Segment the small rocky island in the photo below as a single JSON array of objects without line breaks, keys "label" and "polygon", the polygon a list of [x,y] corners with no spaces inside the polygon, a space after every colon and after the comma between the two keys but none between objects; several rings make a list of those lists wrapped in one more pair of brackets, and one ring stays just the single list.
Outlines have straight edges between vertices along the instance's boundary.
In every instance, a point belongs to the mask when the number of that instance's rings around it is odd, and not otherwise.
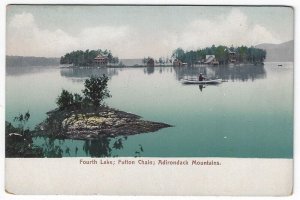
[{"label": "small rocky island", "polygon": [[140,116],[122,111],[117,110],[106,106],[101,106],[95,109],[91,107],[83,109],[76,110],[70,111],[72,112],[57,109],[52,111],[48,112],[48,117],[45,121],[38,125],[36,130],[38,135],[51,136],[59,138],[88,140],[97,139],[103,137],[108,137],[125,136],[143,133],[154,132],[162,128],[171,127],[171,125],[163,123],[150,121],[142,120]]},{"label": "small rocky island", "polygon": [[[109,147],[109,143],[110,139],[120,136],[127,138],[128,135],[132,135],[157,131],[163,128],[172,127],[169,124],[144,120],[140,116],[130,113],[118,110],[104,105],[103,99],[111,97],[110,93],[107,87],[108,77],[104,75],[101,77],[91,77],[85,80],[82,94],[72,93],[63,89],[61,93],[56,100],[57,108],[46,113],[48,116],[46,119],[36,126],[35,130],[30,130],[26,125],[31,116],[28,110],[25,114],[20,114],[14,118],[14,124],[7,121],[5,123],[6,157],[27,157],[31,158],[36,157],[63,157],[63,151],[60,146],[54,144],[54,139],[72,139],[85,140],[86,150],[89,151],[91,156],[110,156],[111,148],[120,149],[122,146],[123,137],[118,138],[113,144],[113,147]],[[49,139],[47,145],[43,147],[36,145],[33,141],[36,136],[42,136]],[[71,153],[68,147],[64,152]],[[98,147],[92,148],[87,147],[95,145]],[[140,154],[142,147],[140,151],[136,151],[136,154]]]},{"label": "small rocky island", "polygon": [[86,87],[82,90],[83,96],[77,93],[73,94],[66,90],[62,90],[62,91],[56,102],[58,108],[47,113],[48,117],[36,127],[35,134],[37,135],[50,136],[54,138],[76,139],[89,140],[105,137],[125,136],[156,131],[162,128],[171,127],[171,125],[163,123],[142,120],[140,116],[115,109],[103,105],[103,99],[111,97],[110,93],[107,87],[108,77],[104,75],[101,77],[93,77],[86,79],[84,85]]}]

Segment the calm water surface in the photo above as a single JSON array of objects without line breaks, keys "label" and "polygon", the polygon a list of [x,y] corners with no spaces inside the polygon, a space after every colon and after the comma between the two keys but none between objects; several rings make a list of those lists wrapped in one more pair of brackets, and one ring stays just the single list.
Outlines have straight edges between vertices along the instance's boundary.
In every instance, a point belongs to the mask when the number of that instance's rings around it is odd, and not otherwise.
[{"label": "calm water surface", "polygon": [[[263,66],[247,66],[193,67],[175,68],[171,67],[139,68],[79,69],[61,69],[57,66],[50,67],[8,68],[6,82],[6,120],[12,122],[14,117],[29,110],[32,115],[28,125],[32,129],[46,118],[46,112],[56,107],[55,102],[62,89],[66,89],[72,92],[81,92],[85,79],[92,75],[107,74],[110,78],[108,86],[113,98],[105,100],[106,104],[115,108],[140,115],[143,119],[168,123],[175,127],[162,129],[156,132],[125,137],[121,137],[99,141],[59,140],[50,141],[44,138],[36,138],[35,143],[45,148],[54,147],[61,148],[64,156],[134,156],[157,157],[248,157],[271,158],[292,158],[293,150],[293,67],[292,63],[284,63],[282,67],[278,67],[276,63],[267,63]],[[195,85],[181,85],[180,78],[195,78],[201,73],[212,78],[217,77],[228,81],[216,86],[210,85],[202,87]]]}]

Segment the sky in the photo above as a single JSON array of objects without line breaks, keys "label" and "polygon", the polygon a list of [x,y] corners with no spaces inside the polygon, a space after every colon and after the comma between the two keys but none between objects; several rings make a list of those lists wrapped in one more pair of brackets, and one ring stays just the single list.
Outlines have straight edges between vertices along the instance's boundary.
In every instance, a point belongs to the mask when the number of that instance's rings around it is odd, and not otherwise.
[{"label": "sky", "polygon": [[180,47],[186,50],[195,50],[213,45],[239,46],[244,45],[249,46],[264,43],[273,43],[277,44],[291,40],[294,36],[293,23],[294,16],[293,9],[289,7],[250,7],[214,6],[77,6],[23,5],[8,5],[6,19],[6,55],[26,56],[59,57],[73,50],[100,49],[108,49],[112,51],[113,55],[122,58],[141,58],[150,56],[155,58],[171,56],[173,50]]}]

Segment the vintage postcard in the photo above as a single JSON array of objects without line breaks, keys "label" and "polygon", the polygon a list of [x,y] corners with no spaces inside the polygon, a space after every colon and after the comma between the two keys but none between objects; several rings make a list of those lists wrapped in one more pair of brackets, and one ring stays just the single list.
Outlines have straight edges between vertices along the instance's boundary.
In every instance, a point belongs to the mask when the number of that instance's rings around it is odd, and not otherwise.
[{"label": "vintage postcard", "polygon": [[12,4],[6,7],[6,25],[5,158],[5,189],[7,193],[16,194],[143,195],[231,195],[280,196],[291,195],[293,191],[294,47],[294,9],[288,6],[212,6],[190,5],[26,5]]}]

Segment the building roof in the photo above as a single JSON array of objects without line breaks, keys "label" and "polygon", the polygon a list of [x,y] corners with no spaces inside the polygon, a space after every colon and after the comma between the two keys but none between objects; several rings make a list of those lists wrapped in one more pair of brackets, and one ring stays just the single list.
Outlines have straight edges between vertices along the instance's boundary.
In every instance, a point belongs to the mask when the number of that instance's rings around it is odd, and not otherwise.
[{"label": "building roof", "polygon": [[215,55],[206,55],[206,60],[212,57],[215,58]]},{"label": "building roof", "polygon": [[108,57],[106,56],[101,55],[103,54],[99,54],[93,59],[97,59],[95,60],[100,59],[106,59]]},{"label": "building roof", "polygon": [[230,54],[235,54],[236,52],[235,51],[231,51],[229,48],[228,51]]},{"label": "building roof", "polygon": [[206,61],[203,63],[207,63],[206,64],[211,62],[215,59],[215,55],[206,55]]}]

